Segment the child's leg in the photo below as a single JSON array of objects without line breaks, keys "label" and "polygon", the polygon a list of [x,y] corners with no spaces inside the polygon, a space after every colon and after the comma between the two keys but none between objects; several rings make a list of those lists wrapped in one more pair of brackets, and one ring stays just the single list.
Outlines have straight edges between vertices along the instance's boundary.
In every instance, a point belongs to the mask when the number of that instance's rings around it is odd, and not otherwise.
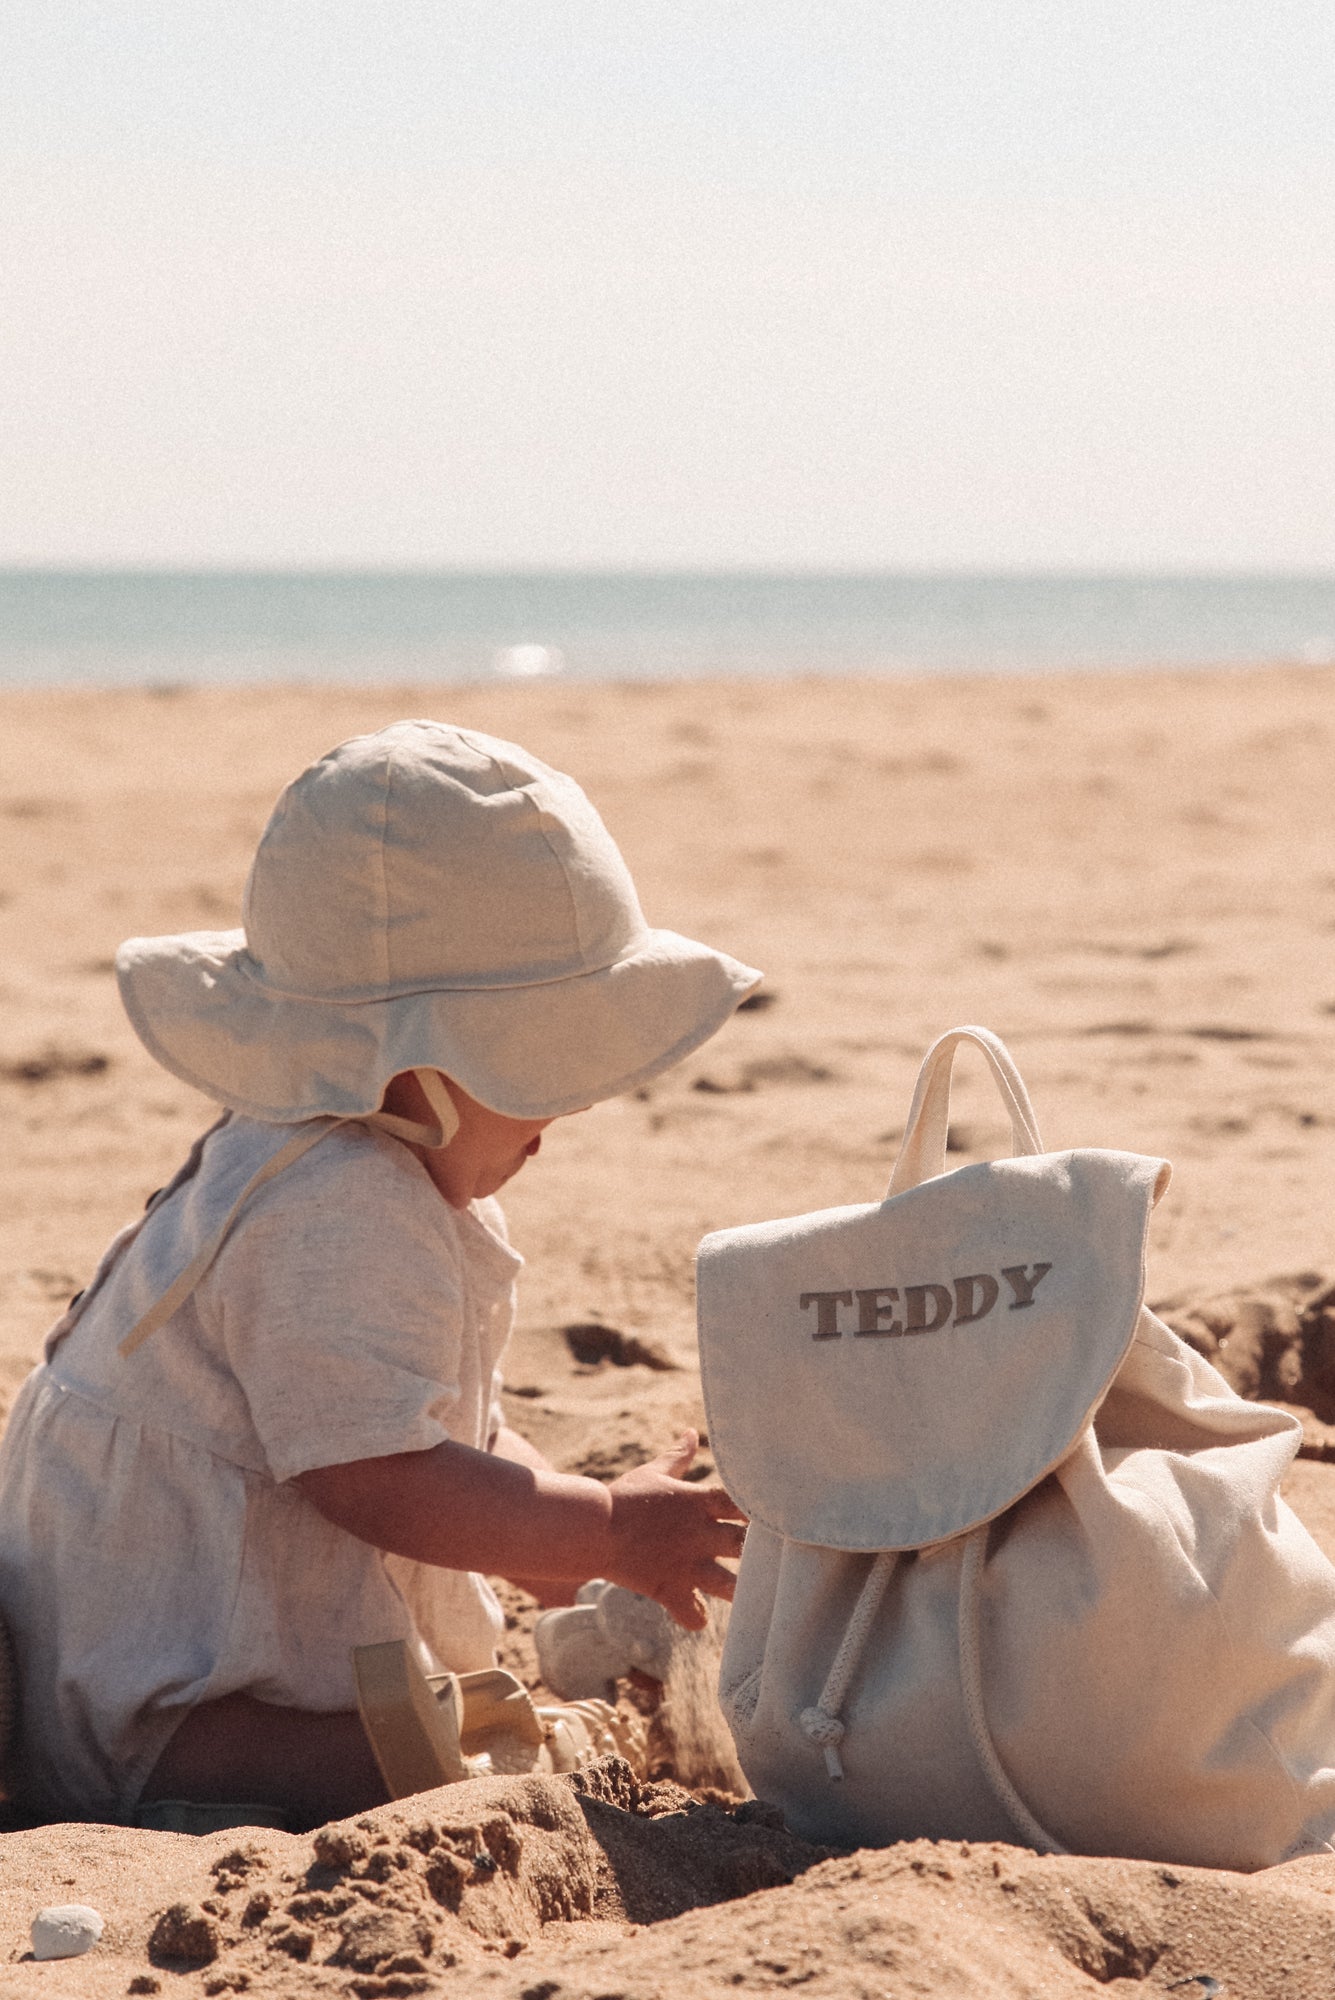
[{"label": "child's leg", "polygon": [[310,1827],[387,1802],[387,1793],[357,1711],[320,1713],[276,1706],[239,1693],[197,1706],[187,1715],[151,1773],[141,1796],[144,1802],[165,1798],[274,1805],[291,1815],[294,1826]]}]

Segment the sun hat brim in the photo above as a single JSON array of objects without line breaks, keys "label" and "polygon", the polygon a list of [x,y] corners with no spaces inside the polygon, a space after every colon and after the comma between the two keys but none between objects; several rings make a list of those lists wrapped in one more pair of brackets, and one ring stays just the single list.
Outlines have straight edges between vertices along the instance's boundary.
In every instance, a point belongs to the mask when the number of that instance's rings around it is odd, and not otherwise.
[{"label": "sun hat brim", "polygon": [[469,989],[435,988],[343,1003],[284,992],[267,983],[240,930],[130,939],[115,959],[121,997],[134,1029],[154,1059],[178,1078],[237,1111],[274,1124],[375,1111],[391,1076],[420,1066],[442,1071],[489,1109],[520,1119],[554,1118],[634,1089],[667,1070],[712,1036],[763,976],[755,969],[671,931],[649,929],[617,959],[601,969],[540,983]]}]

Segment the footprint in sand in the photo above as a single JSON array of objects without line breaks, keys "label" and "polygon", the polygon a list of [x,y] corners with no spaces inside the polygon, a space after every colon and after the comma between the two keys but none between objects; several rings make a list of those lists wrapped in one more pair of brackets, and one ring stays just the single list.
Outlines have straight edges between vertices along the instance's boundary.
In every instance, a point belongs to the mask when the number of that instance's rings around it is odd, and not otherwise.
[{"label": "footprint in sand", "polygon": [[103,1074],[111,1068],[111,1058],[100,1052],[50,1046],[31,1055],[0,1062],[0,1079],[27,1084],[40,1084],[68,1077],[89,1077]]}]

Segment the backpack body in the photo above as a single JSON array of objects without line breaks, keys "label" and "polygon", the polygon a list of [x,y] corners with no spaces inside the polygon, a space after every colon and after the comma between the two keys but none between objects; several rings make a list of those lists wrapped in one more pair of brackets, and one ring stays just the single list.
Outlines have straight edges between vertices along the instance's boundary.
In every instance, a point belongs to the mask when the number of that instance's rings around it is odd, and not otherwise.
[{"label": "backpack body", "polygon": [[[1335,1572],[1277,1493],[1301,1434],[1287,1414],[1245,1401],[1142,1304],[1148,1215],[1168,1179],[1164,1162],[1102,1150],[1043,1154],[1025,1091],[1003,1046],[983,1030],[954,1030],[928,1053],[887,1201],[714,1234],[701,1245],[697,1280],[709,1439],[724,1483],[751,1518],[722,1665],[720,1696],[748,1782],[807,1839],[859,1846],[919,1837],[1016,1840],[1039,1848],[1251,1869],[1335,1846]],[[952,1057],[961,1038],[983,1047],[1011,1110],[1017,1157],[942,1173]]]}]

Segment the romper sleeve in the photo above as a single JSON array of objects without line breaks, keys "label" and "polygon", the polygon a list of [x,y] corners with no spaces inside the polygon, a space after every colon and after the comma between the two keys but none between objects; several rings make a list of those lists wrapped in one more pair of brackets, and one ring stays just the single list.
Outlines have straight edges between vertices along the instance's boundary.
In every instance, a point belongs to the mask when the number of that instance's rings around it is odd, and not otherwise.
[{"label": "romper sleeve", "polygon": [[263,1190],[235,1228],[209,1278],[221,1315],[224,1346],[274,1479],[280,1483],[315,1467],[430,1448],[449,1439],[484,1446],[493,1388],[489,1364],[480,1383],[469,1383],[463,1263],[451,1212],[414,1160],[397,1143],[359,1128],[332,1135]]}]

